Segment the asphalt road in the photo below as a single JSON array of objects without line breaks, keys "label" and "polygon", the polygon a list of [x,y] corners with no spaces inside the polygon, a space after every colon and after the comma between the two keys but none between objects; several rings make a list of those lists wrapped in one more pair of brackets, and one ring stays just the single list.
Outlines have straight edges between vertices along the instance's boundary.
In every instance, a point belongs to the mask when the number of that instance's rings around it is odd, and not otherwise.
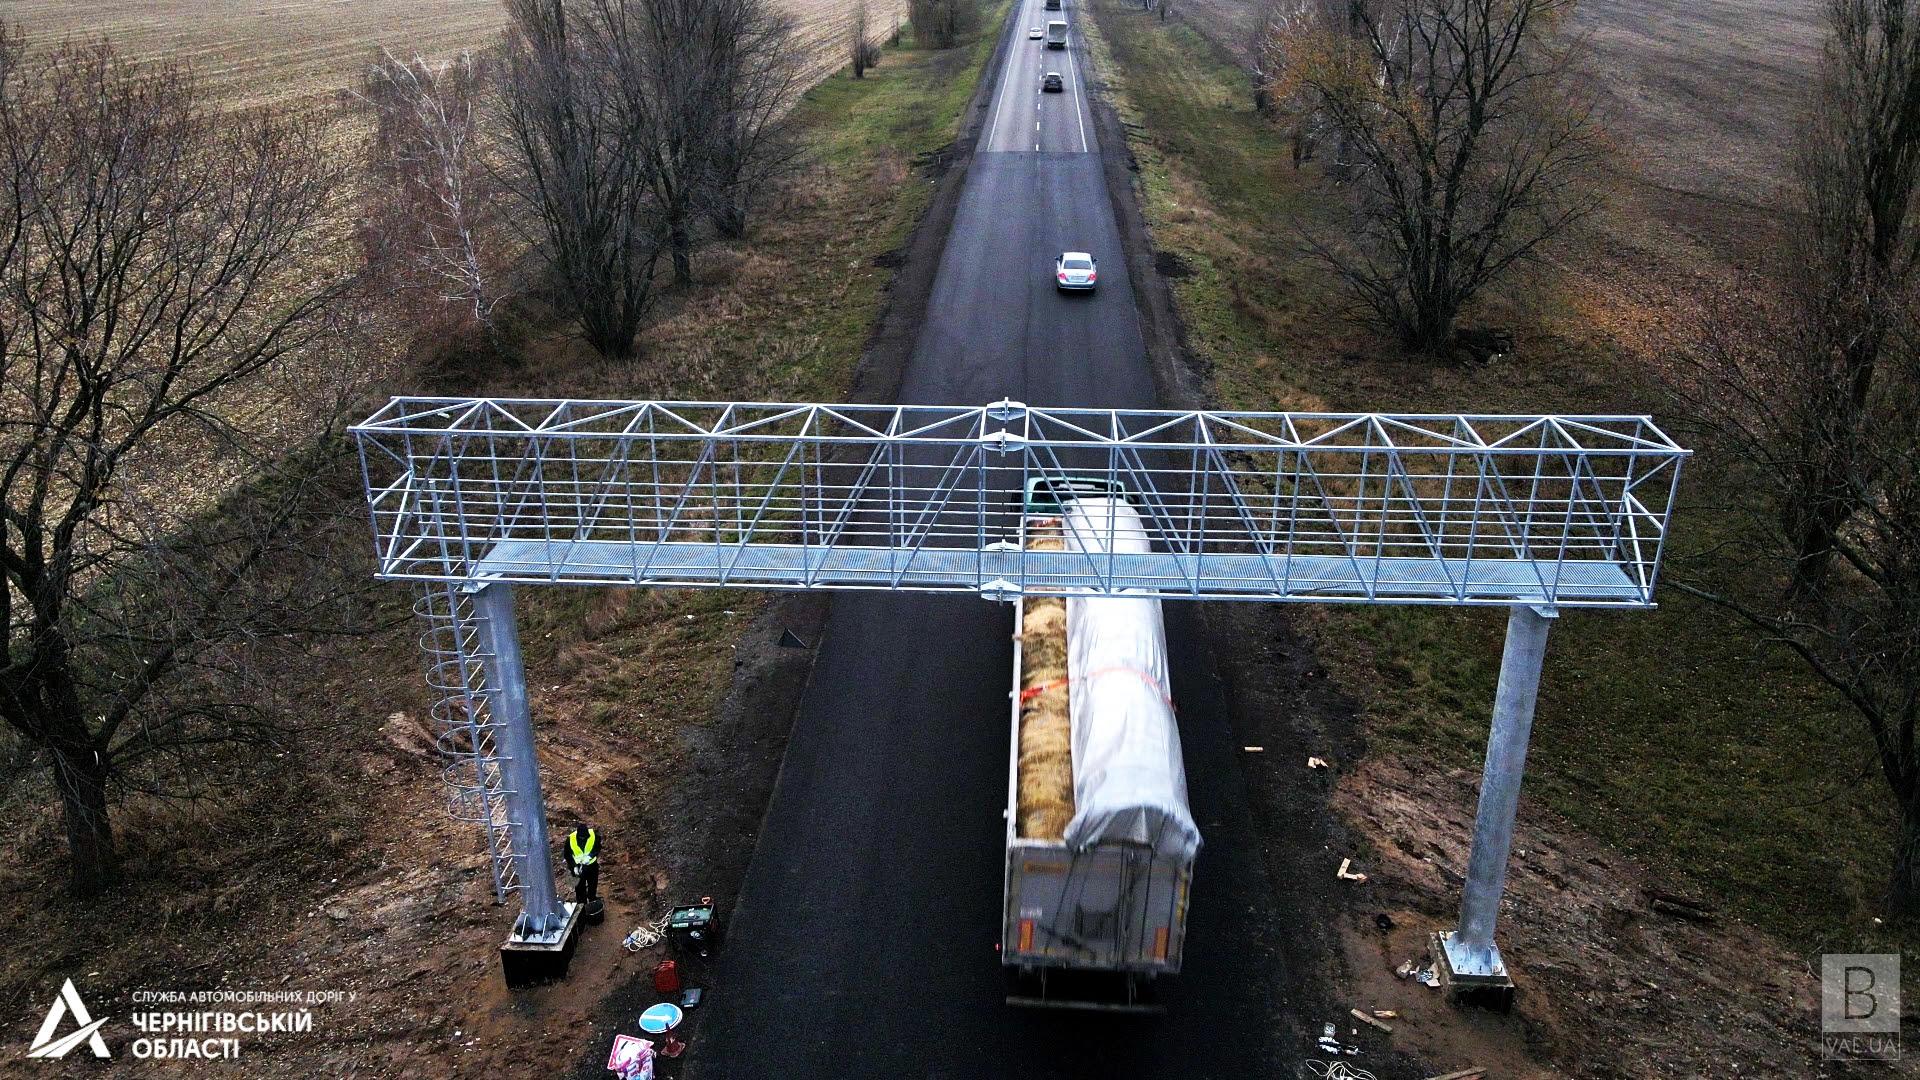
[{"label": "asphalt road", "polygon": [[[1015,37],[1005,61],[980,149],[981,153],[1030,151],[1090,153],[1099,149],[1077,60],[1080,51],[1072,6],[1064,3],[1061,10],[1045,11],[1042,0],[1020,0],[1011,16],[1015,25]],[[1027,35],[1031,28],[1045,29],[1048,21],[1068,21],[1070,30],[1068,50],[1048,49],[1043,40],[1031,40]],[[1055,71],[1063,76],[1063,91],[1048,93],[1041,88],[1043,74]]]},{"label": "asphalt road", "polygon": [[[1185,971],[1160,990],[1166,1015],[1151,1019],[1009,1008],[997,956],[1008,748],[1011,608],[979,599],[848,593],[836,598],[737,909],[687,1068],[695,1080],[778,1078],[1181,1077],[1289,1076],[1271,1016],[1286,988],[1276,938],[1286,931],[1244,810],[1248,804],[1222,690],[1188,607],[1166,605],[1172,675],[1194,812],[1206,842],[1196,868]],[[1079,50],[1047,51],[1024,31],[1062,14],[1023,0],[979,153],[974,158],[901,396],[909,404],[980,404],[1008,397],[1046,406],[1153,407],[1156,399],[1078,68]],[[1062,248],[1089,250],[1100,262],[1100,289],[1092,295],[1057,295],[1051,261]],[[1068,75],[1067,94],[1037,94],[1041,70]]]}]

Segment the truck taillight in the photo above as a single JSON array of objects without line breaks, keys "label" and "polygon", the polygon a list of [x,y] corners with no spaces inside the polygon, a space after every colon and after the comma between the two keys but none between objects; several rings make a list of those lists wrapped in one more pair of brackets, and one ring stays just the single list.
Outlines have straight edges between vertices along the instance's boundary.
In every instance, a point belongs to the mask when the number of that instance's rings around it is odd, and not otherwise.
[{"label": "truck taillight", "polygon": [[1020,921],[1019,950],[1023,953],[1031,951],[1034,931],[1034,920],[1029,919]]}]

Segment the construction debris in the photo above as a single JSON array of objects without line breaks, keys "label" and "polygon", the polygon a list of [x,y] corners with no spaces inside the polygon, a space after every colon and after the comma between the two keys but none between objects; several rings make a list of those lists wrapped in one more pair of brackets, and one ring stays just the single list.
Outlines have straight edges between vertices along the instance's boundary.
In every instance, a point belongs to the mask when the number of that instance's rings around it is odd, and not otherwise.
[{"label": "construction debris", "polygon": [[1331,1022],[1323,1023],[1323,1032],[1317,1043],[1320,1049],[1330,1054],[1357,1055],[1360,1051],[1358,1046],[1340,1043],[1337,1036],[1337,1026]]},{"label": "construction debris", "polygon": [[1343,880],[1359,882],[1364,882],[1368,879],[1366,873],[1350,871],[1352,860],[1344,857],[1337,871],[1337,877]]},{"label": "construction debris", "polygon": [[1468,1068],[1430,1077],[1426,1080],[1482,1080],[1487,1074],[1487,1069],[1483,1067],[1470,1067]]},{"label": "construction debris", "polygon": [[1368,1070],[1351,1066],[1341,1061],[1321,1062],[1309,1058],[1305,1063],[1305,1069],[1308,1074],[1321,1080],[1377,1080],[1375,1074]]},{"label": "construction debris", "polygon": [[1264,746],[1249,745],[1243,747],[1243,751],[1249,753],[1264,753]]},{"label": "construction debris", "polygon": [[1377,1018],[1359,1009],[1355,1008],[1349,1010],[1351,1016],[1358,1020],[1379,1030],[1384,1033],[1391,1034],[1394,1030],[1392,1026]]},{"label": "construction debris", "polygon": [[1406,961],[1399,965],[1394,972],[1395,976],[1402,980],[1412,979],[1431,988],[1437,987],[1439,983],[1439,977],[1436,970],[1431,966],[1422,967],[1417,965],[1412,961]]},{"label": "construction debris", "polygon": [[1310,769],[1326,769],[1330,768],[1329,764],[1325,759],[1315,756],[1309,756],[1307,759],[1307,767]]}]

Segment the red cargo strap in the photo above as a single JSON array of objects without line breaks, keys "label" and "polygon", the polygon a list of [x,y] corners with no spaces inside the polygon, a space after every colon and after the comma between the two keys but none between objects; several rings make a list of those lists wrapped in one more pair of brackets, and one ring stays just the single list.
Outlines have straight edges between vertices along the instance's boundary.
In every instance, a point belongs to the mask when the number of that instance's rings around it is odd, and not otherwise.
[{"label": "red cargo strap", "polygon": [[[1170,709],[1178,710],[1169,694],[1148,673],[1132,668],[1116,666],[1097,670],[1089,675],[1081,677],[1083,681],[1118,673],[1127,673],[1135,675],[1158,692]],[[1018,700],[1023,705],[1038,695],[1071,683],[1073,679],[1064,677],[1021,690]]]}]

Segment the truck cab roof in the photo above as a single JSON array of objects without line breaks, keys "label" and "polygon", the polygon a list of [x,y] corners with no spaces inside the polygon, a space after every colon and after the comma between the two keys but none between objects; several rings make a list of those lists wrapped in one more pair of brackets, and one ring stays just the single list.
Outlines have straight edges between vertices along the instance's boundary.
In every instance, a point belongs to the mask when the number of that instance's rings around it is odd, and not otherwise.
[{"label": "truck cab roof", "polygon": [[1023,514],[1059,514],[1065,503],[1081,498],[1125,498],[1127,493],[1125,486],[1116,481],[1096,477],[1078,476],[1062,476],[1058,477],[1036,476],[1026,482],[1023,500]]}]

